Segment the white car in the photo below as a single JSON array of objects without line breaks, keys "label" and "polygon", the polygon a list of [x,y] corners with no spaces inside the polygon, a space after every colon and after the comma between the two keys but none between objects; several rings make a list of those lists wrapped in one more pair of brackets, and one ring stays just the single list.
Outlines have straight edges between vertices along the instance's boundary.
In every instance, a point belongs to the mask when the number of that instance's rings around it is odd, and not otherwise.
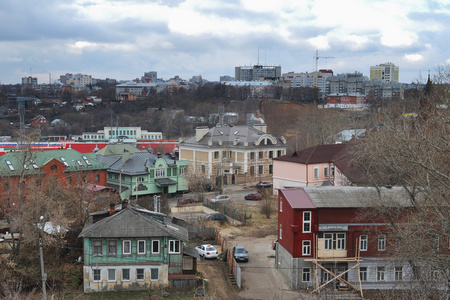
[{"label": "white car", "polygon": [[218,252],[215,247],[211,246],[213,245],[206,244],[205,245],[201,245],[196,247],[196,249],[199,255],[205,258],[217,258],[218,256]]},{"label": "white car", "polygon": [[230,201],[230,199],[229,195],[218,195],[214,197],[209,200],[214,203],[214,202],[225,201]]}]

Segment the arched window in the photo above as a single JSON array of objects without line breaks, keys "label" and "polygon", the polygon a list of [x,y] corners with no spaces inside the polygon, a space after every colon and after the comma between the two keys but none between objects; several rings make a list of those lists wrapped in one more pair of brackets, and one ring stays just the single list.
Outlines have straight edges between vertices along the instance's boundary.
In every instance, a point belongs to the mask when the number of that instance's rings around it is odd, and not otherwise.
[{"label": "arched window", "polygon": [[57,171],[57,165],[52,165],[51,167],[51,171]]}]

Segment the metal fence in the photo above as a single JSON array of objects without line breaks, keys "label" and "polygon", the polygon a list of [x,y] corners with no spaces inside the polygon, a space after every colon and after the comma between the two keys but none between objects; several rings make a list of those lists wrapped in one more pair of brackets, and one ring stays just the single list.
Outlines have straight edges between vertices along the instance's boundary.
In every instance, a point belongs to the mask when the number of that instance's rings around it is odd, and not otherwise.
[{"label": "metal fence", "polygon": [[204,206],[226,215],[231,218],[241,222],[245,224],[247,218],[246,211],[243,211],[234,207],[230,201],[216,202],[212,202],[208,199],[204,199],[202,203],[203,205]]}]

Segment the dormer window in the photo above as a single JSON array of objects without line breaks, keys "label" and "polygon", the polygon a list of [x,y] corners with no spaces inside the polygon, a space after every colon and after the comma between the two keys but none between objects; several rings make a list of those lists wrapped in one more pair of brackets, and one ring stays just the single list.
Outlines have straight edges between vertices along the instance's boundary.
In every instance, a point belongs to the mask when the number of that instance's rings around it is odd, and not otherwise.
[{"label": "dormer window", "polygon": [[54,171],[52,172],[57,171],[57,165],[52,165],[51,167],[51,171]]},{"label": "dormer window", "polygon": [[12,164],[9,160],[6,160],[6,163],[11,171],[14,171],[15,170]]}]

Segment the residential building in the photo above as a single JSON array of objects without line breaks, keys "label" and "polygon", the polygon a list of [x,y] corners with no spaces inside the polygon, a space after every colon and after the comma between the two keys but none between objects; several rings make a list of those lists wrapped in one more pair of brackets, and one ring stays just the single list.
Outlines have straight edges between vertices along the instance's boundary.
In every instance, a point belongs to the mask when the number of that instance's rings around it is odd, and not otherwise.
[{"label": "residential building", "polygon": [[244,100],[255,99],[263,99],[274,98],[275,94],[274,86],[271,82],[267,81],[229,81],[223,83],[226,89],[226,93],[229,98],[236,98]]},{"label": "residential building", "polygon": [[370,67],[370,79],[373,80],[380,80],[384,83],[388,83],[397,82],[399,81],[399,67],[390,62]]},{"label": "residential building", "polygon": [[141,197],[146,195],[165,194],[171,194],[188,190],[187,171],[189,162],[186,160],[178,160],[174,154],[153,154],[147,151],[135,148],[128,144],[109,144],[97,152],[97,160],[102,163],[108,166],[107,177],[108,186],[112,187],[119,192],[121,199],[129,199]]},{"label": "residential building", "polygon": [[142,130],[141,127],[116,127],[106,126],[103,130],[99,130],[96,132],[86,132],[82,133],[82,137],[83,141],[101,141],[115,139],[136,139],[157,140],[162,139],[162,132],[149,132],[146,130]]},{"label": "residential building", "polygon": [[373,290],[403,288],[401,283],[414,280],[412,265],[408,263],[392,259],[389,254],[395,241],[391,234],[389,222],[381,216],[377,218],[365,216],[362,211],[368,212],[378,201],[402,207],[401,213],[406,213],[412,205],[408,194],[403,188],[341,187],[307,187],[303,188],[281,189],[278,194],[278,241],[276,245],[276,266],[293,289],[305,289],[317,291],[335,284],[337,289],[353,289],[359,292],[368,289]]},{"label": "residential building", "polygon": [[86,293],[92,292],[105,291],[153,289],[161,287],[174,286],[196,287],[197,277],[197,263],[198,255],[196,250],[186,247],[183,243],[189,240],[187,229],[173,223],[163,214],[147,210],[130,204],[122,203],[121,210],[117,212],[114,204],[103,218],[98,218],[99,213],[93,214],[91,221],[85,226],[78,237],[83,239],[83,255],[84,259],[83,274],[83,286]]},{"label": "residential building", "polygon": [[328,70],[322,69],[317,72],[305,73],[299,73],[291,72],[283,74],[281,79],[286,82],[290,82],[290,88],[303,87],[317,87],[321,95],[324,95],[326,92],[326,78],[333,75],[333,70]]},{"label": "residential building", "polygon": [[22,85],[24,86],[28,86],[33,89],[37,87],[38,85],[38,81],[37,77],[33,77],[29,76],[27,77],[22,77]]},{"label": "residential building", "polygon": [[351,144],[346,143],[344,144],[331,144],[317,145],[279,157],[273,159],[273,180],[274,194],[278,190],[286,188],[312,186],[318,187],[321,186],[345,186],[358,184],[362,184],[364,181],[361,170],[352,164],[350,150]]},{"label": "residential building", "polygon": [[31,119],[31,126],[37,128],[39,128],[43,126],[48,125],[48,120],[43,115],[39,115]]},{"label": "residential building", "polygon": [[320,108],[336,108],[345,109],[360,110],[368,108],[367,101],[367,97],[363,95],[357,94],[349,94],[343,93],[341,94],[330,94],[325,97],[325,104],[317,106]]},{"label": "residential building", "polygon": [[204,127],[196,127],[196,135],[180,143],[180,159],[185,159],[189,161],[190,169],[196,176],[210,179],[213,185],[230,184],[240,184],[244,183],[271,180],[273,172],[273,159],[281,156],[286,153],[286,141],[284,137],[277,138],[272,135],[267,133],[267,126],[264,124],[259,124],[252,126],[248,126],[218,125],[212,128]]},{"label": "residential building", "polygon": [[60,75],[60,80],[63,85],[80,86],[84,87],[92,84],[92,76],[90,75],[83,74],[79,73],[77,74],[67,73],[64,75]]},{"label": "residential building", "polygon": [[247,81],[268,80],[279,80],[281,77],[281,66],[270,66],[257,64],[253,66],[239,66],[235,67],[235,81]]},{"label": "residential building", "polygon": [[136,82],[132,81],[116,85],[116,101],[136,100],[136,99],[148,96],[153,92],[158,93],[166,91],[169,92],[173,89],[178,87],[175,82],[152,82],[154,81],[146,82]]}]

